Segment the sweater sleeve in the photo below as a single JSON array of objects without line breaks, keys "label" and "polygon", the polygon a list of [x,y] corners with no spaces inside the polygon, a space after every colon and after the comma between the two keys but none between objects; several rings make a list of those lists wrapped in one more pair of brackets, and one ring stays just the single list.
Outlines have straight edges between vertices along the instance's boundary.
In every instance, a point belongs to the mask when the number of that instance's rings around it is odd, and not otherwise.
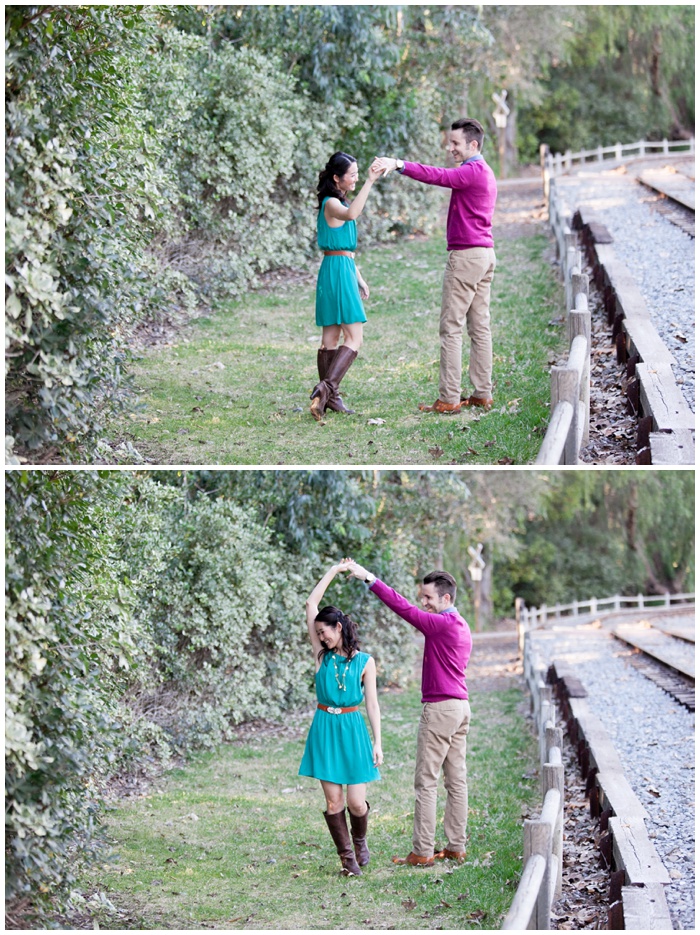
[{"label": "sweater sleeve", "polygon": [[392,610],[404,620],[424,634],[432,631],[440,626],[440,615],[421,610],[378,578],[370,585],[370,590]]},{"label": "sweater sleeve", "polygon": [[452,189],[462,189],[467,188],[473,183],[474,177],[473,169],[467,164],[452,168],[444,168],[409,162],[404,162],[404,169],[402,174],[419,181],[429,184]]}]

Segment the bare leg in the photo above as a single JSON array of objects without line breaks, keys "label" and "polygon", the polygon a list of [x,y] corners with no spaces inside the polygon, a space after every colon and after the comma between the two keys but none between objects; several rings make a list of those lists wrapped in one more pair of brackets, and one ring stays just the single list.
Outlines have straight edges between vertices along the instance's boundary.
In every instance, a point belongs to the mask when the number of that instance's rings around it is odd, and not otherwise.
[{"label": "bare leg", "polygon": [[342,325],[330,325],[322,327],[322,338],[321,347],[327,349],[332,350],[336,348],[341,334]]},{"label": "bare leg", "polygon": [[326,809],[329,814],[333,814],[343,811],[345,807],[345,803],[343,789],[342,785],[320,780],[326,801]]},{"label": "bare leg", "polygon": [[359,816],[363,816],[367,813],[366,792],[366,783],[360,784],[349,784],[347,787],[347,800],[348,810],[353,814]]},{"label": "bare leg", "polygon": [[363,342],[363,322],[357,322],[355,323],[340,325],[344,336],[344,345],[358,352]]}]

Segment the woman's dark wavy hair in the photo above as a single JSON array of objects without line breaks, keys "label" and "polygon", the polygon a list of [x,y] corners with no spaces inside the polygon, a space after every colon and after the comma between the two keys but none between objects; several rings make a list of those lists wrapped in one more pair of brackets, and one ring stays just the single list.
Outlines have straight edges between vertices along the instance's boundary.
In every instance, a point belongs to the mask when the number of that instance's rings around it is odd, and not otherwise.
[{"label": "woman's dark wavy hair", "polygon": [[357,162],[356,158],[351,155],[338,151],[331,156],[326,166],[319,175],[319,180],[317,188],[318,196],[318,205],[320,210],[323,203],[323,199],[327,197],[336,197],[342,200],[343,196],[337,187],[334,180],[334,176],[342,177],[346,174],[352,164]]},{"label": "woman's dark wavy hair", "polygon": [[[357,635],[357,625],[350,616],[345,614],[339,609],[331,604],[319,610],[314,622],[323,623],[335,627],[339,622],[342,626],[342,649],[349,659],[354,653],[360,650],[360,644]],[[323,646],[317,658],[321,659],[331,651]]]}]

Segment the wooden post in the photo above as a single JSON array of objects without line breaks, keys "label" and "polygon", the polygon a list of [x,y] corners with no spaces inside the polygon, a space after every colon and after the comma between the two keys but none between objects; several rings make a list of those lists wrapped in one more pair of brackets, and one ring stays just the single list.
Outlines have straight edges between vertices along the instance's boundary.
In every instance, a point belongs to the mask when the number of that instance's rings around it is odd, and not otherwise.
[{"label": "wooden post", "polygon": [[533,855],[524,865],[521,879],[510,909],[503,922],[502,929],[507,930],[522,931],[536,927],[535,922],[535,898],[532,894],[538,894],[542,887],[544,878],[546,861],[541,855]]},{"label": "wooden post", "polygon": [[549,858],[550,852],[551,826],[545,822],[534,820],[525,820],[524,827],[524,863],[526,864],[530,856],[538,855],[544,858],[546,863],[544,877],[540,888],[535,906],[534,928],[538,930],[550,930],[550,905],[549,898],[551,867]]},{"label": "wooden post", "polygon": [[[582,370],[578,398],[583,403],[583,425],[579,427],[582,443],[586,444],[589,440],[590,418],[590,376],[591,366],[590,361],[591,339],[591,315],[587,299],[583,293],[579,293],[576,298],[576,308],[570,313],[571,333],[571,341],[573,342],[577,336],[581,335],[585,338],[587,347],[584,366]],[[578,449],[576,453],[578,459]]]},{"label": "wooden post", "polygon": [[551,174],[550,165],[550,154],[548,144],[540,144],[540,161],[542,176],[543,188],[543,192],[545,203],[548,203],[550,184],[550,178]]},{"label": "wooden post", "polygon": [[563,812],[565,777],[561,754],[561,749],[563,741],[563,732],[561,728],[554,728],[554,733],[559,735],[559,744],[549,748],[548,762],[543,766],[543,794],[546,800],[547,793],[554,788],[559,794],[559,806],[556,820],[553,827],[552,854],[555,858],[557,870],[555,886],[555,896],[560,896],[562,891],[563,849]]},{"label": "wooden post", "polygon": [[551,400],[552,412],[556,409],[557,404],[561,401],[570,403],[574,410],[574,415],[564,448],[563,464],[575,464],[578,460],[578,451],[576,450],[575,432],[571,430],[576,426],[576,413],[578,406],[578,375],[574,370],[567,367],[556,367],[552,368],[550,377],[551,383]]}]

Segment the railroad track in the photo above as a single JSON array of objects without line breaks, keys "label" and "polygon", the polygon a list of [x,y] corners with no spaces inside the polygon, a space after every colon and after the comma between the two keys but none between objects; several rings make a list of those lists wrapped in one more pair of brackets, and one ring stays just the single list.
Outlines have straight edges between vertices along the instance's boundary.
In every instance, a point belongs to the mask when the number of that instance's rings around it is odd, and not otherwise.
[{"label": "railroad track", "polygon": [[646,188],[655,193],[656,197],[650,204],[658,212],[694,239],[695,198],[694,177],[682,169],[678,170],[671,167],[660,169],[644,169],[636,178]]},{"label": "railroad track", "polygon": [[695,645],[694,616],[689,614],[671,614],[657,617],[647,615],[633,619],[608,621],[604,626],[612,635],[632,648],[629,656],[631,665],[690,710],[695,710]]}]

